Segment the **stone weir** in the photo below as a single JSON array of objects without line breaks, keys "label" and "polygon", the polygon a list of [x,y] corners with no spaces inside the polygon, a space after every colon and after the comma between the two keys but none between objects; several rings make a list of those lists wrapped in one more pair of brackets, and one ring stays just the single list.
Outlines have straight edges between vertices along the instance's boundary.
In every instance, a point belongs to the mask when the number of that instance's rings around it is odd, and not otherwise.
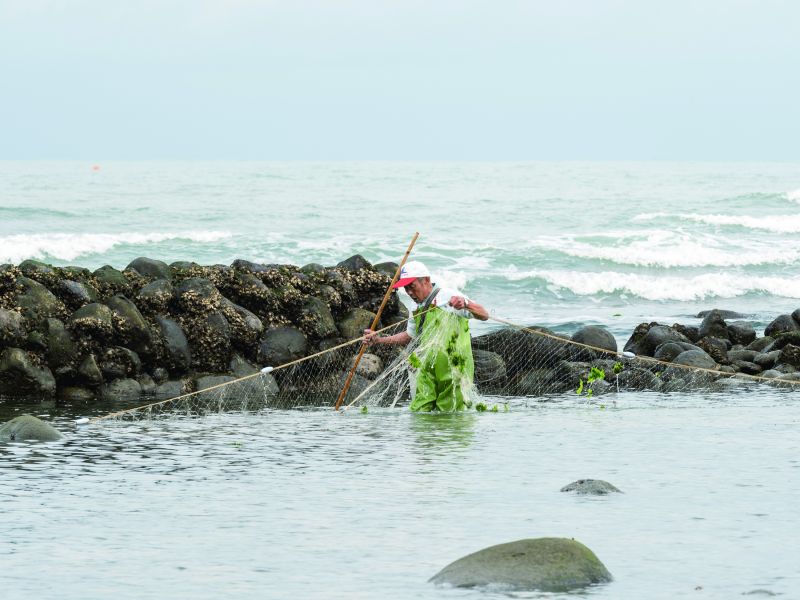
[{"label": "stone weir", "polygon": [[[258,264],[238,259],[230,265],[203,266],[188,262],[167,263],[140,257],[120,271],[108,265],[93,271],[77,267],[56,267],[29,259],[18,265],[0,265],[0,396],[37,400],[56,398],[63,402],[105,401],[142,396],[169,397],[197,389],[201,378],[223,375],[238,377],[257,372],[257,365],[276,365],[358,337],[363,329],[370,326],[398,265],[391,263],[372,265],[358,254],[330,268],[315,264],[302,266]],[[407,310],[393,293],[382,315],[381,327],[397,323],[407,318]]]}]

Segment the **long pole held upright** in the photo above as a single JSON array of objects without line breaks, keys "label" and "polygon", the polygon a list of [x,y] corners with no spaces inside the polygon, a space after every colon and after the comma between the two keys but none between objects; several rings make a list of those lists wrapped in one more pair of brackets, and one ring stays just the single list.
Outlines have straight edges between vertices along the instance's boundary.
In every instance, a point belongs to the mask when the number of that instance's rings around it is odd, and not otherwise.
[{"label": "long pole held upright", "polygon": [[[419,232],[416,232],[413,237],[407,249],[385,294],[381,304],[371,325],[370,329],[375,330],[377,327],[384,309],[392,292],[394,285],[399,278],[400,273],[412,250],[419,236]],[[352,379],[361,360],[367,348],[366,344],[362,343],[360,350],[350,371],[338,398],[334,409],[338,411],[351,385]]]}]

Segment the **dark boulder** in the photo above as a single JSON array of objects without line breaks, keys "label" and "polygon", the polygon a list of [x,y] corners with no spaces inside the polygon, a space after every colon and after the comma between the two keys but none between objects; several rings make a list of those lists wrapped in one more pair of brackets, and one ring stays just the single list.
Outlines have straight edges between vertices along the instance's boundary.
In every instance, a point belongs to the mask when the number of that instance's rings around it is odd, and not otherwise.
[{"label": "dark boulder", "polygon": [[170,280],[172,276],[172,272],[169,266],[164,262],[144,257],[139,257],[129,263],[125,270],[134,270],[140,275],[149,279],[161,279]]},{"label": "dark boulder", "polygon": [[800,326],[797,321],[794,320],[791,315],[784,314],[779,316],[770,323],[765,329],[765,336],[773,337],[773,338],[780,334],[787,333],[791,333],[800,330]]},{"label": "dark boulder", "polygon": [[701,349],[694,350],[688,350],[683,352],[674,359],[673,364],[686,366],[695,368],[710,369],[715,369],[717,365],[713,358]]},{"label": "dark boulder", "polygon": [[373,266],[374,270],[385,275],[390,278],[390,279],[394,277],[397,272],[399,265],[393,262],[382,262],[384,263],[379,263]]},{"label": "dark boulder", "polygon": [[473,349],[474,371],[474,382],[482,389],[490,389],[496,386],[500,386],[505,383],[507,376],[507,372],[505,363],[500,355],[494,352],[477,349]]},{"label": "dark boulder", "polygon": [[750,375],[756,375],[760,374],[764,370],[760,366],[753,362],[738,359],[731,361],[731,366],[738,372]]},{"label": "dark boulder", "polygon": [[730,343],[727,339],[711,337],[703,337],[697,344],[698,347],[705,352],[716,362],[720,364],[728,364],[729,362],[727,355],[728,348],[730,347]]},{"label": "dark boulder", "polygon": [[678,323],[672,324],[672,329],[680,333],[686,337],[691,343],[696,343],[700,339],[699,328]]},{"label": "dark boulder", "polygon": [[788,364],[796,367],[800,367],[800,346],[792,344],[786,344],[781,350],[776,364]]},{"label": "dark boulder", "polygon": [[735,311],[720,309],[713,309],[699,312],[695,317],[702,319],[706,318],[709,314],[713,313],[717,313],[722,319],[740,319],[746,316]]},{"label": "dark boulder", "polygon": [[746,349],[751,350],[755,350],[759,352],[764,352],[767,347],[771,345],[774,341],[773,337],[766,336],[764,337],[756,339],[746,346]]},{"label": "dark boulder", "polygon": [[776,350],[766,353],[760,353],[756,354],[752,361],[764,369],[770,369],[777,364],[782,350]]},{"label": "dark boulder", "polygon": [[574,492],[580,495],[605,495],[611,493],[621,493],[619,489],[604,480],[586,479],[580,479],[561,488],[560,492]]},{"label": "dark boulder", "polygon": [[610,581],[613,577],[590,549],[573,539],[551,538],[521,540],[489,547],[464,557],[450,564],[431,578],[430,582],[468,588],[493,585],[519,590],[533,590],[549,592],[564,592]]},{"label": "dark boulder", "polygon": [[338,324],[338,328],[342,337],[349,341],[363,336],[363,331],[371,326],[376,314],[361,308],[355,308],[344,315],[340,320]]},{"label": "dark boulder", "polygon": [[257,274],[270,272],[276,269],[274,265],[266,265],[249,261],[242,259],[237,259],[232,262],[231,267],[236,270]]},{"label": "dark boulder", "polygon": [[365,270],[372,270],[372,265],[362,256],[357,254],[346,259],[338,263],[336,266],[342,269],[355,272]]},{"label": "dark boulder", "polygon": [[38,441],[56,441],[62,437],[60,433],[53,427],[49,424],[31,415],[24,414],[17,417],[0,426],[0,441],[5,442]]},{"label": "dark boulder", "polygon": [[142,392],[141,385],[134,379],[126,378],[117,379],[107,384],[101,385],[98,389],[98,398],[103,401],[111,403],[119,401],[129,401],[141,398]]},{"label": "dark boulder", "polygon": [[51,369],[57,370],[66,367],[74,367],[78,358],[78,353],[75,341],[70,331],[66,329],[63,323],[57,319],[51,318],[47,320],[47,361]]},{"label": "dark boulder", "polygon": [[83,360],[78,368],[78,373],[82,381],[87,385],[95,387],[100,385],[104,382],[104,378],[99,366],[94,355],[90,354]]},{"label": "dark boulder", "polygon": [[591,326],[584,326],[574,333],[571,339],[576,342],[594,348],[600,348],[615,353],[617,352],[617,342],[612,334],[602,327],[589,325]]},{"label": "dark boulder", "polygon": [[57,294],[70,310],[75,310],[90,303],[97,302],[98,298],[97,292],[90,284],[65,279],[59,281],[56,286]]},{"label": "dark boulder", "polygon": [[751,323],[744,321],[737,321],[728,323],[728,337],[732,343],[746,346],[752,343],[756,338],[756,332]]},{"label": "dark boulder", "polygon": [[98,365],[106,380],[130,378],[138,375],[141,369],[141,361],[137,353],[125,347],[117,346],[105,350],[99,359]]},{"label": "dark boulder", "polygon": [[507,328],[473,338],[472,343],[473,348],[497,353],[501,356],[506,365],[508,376],[512,377],[531,370],[552,367],[569,358],[573,346],[570,339],[556,334],[552,331],[545,328],[532,326],[523,329]]},{"label": "dark boulder", "polygon": [[59,404],[84,404],[92,402],[96,399],[95,392],[91,389],[79,386],[70,385],[68,386],[59,388],[58,393],[58,398]]},{"label": "dark boulder", "polygon": [[184,332],[180,325],[175,321],[165,316],[159,316],[155,318],[159,326],[163,342],[167,352],[168,358],[168,367],[172,372],[181,373],[187,372],[191,364],[191,353],[188,341]]},{"label": "dark boulder", "polygon": [[124,341],[132,348],[141,354],[148,354],[150,345],[152,341],[152,335],[148,324],[136,305],[123,295],[116,295],[107,301],[107,305],[112,311],[113,320],[119,333]]},{"label": "dark boulder", "polygon": [[307,347],[307,340],[304,334],[294,327],[280,327],[266,331],[260,343],[258,358],[259,364],[276,367],[298,359],[306,355]]},{"label": "dark boulder", "polygon": [[662,344],[669,342],[675,342],[692,343],[684,335],[665,325],[655,325],[648,330],[641,341],[638,345],[638,352],[635,354],[643,354],[649,356],[653,356],[656,348]]},{"label": "dark boulder", "polygon": [[24,397],[34,399],[53,398],[56,388],[56,382],[49,368],[36,365],[25,351],[19,348],[6,348],[0,355],[0,396],[17,397]]},{"label": "dark boulder", "polygon": [[658,346],[655,350],[654,357],[658,360],[666,362],[672,362],[678,355],[687,350],[698,349],[698,347],[688,342],[668,342]]},{"label": "dark boulder", "polygon": [[260,318],[250,311],[243,307],[236,304],[224,297],[221,300],[221,311],[231,328],[232,342],[241,347],[248,348],[252,347],[264,332],[264,326]]},{"label": "dark boulder", "polygon": [[728,327],[719,310],[712,310],[707,313],[699,327],[698,333],[700,338],[713,337],[723,339],[729,339]]},{"label": "dark boulder", "polygon": [[325,267],[318,263],[310,263],[301,267],[300,270],[301,273],[312,276],[318,274],[325,272]]},{"label": "dark boulder", "polygon": [[129,287],[130,283],[123,273],[109,265],[104,265],[93,272],[93,277],[98,286],[98,291],[102,293],[104,297],[120,292],[125,293]]}]

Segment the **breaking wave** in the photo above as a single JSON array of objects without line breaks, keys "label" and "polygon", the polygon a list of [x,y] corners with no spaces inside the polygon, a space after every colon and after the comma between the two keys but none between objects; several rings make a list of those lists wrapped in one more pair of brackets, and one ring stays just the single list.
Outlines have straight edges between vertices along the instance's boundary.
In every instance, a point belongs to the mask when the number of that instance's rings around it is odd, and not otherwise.
[{"label": "breaking wave", "polygon": [[105,253],[116,247],[124,245],[139,245],[159,243],[167,241],[177,241],[201,243],[211,243],[230,237],[231,233],[218,231],[187,231],[183,232],[147,233],[89,233],[75,234],[63,233],[41,234],[19,234],[0,237],[0,263],[5,262],[18,263],[27,259],[71,261],[84,256]]},{"label": "breaking wave", "polygon": [[545,283],[551,293],[558,295],[568,292],[581,296],[614,295],[623,298],[630,296],[642,299],[659,301],[664,300],[689,301],[736,297],[751,293],[766,293],[774,296],[800,298],[800,277],[792,278],[754,276],[732,273],[708,273],[690,276],[649,275],[608,271],[600,272],[586,272],[550,270],[519,271],[510,267],[503,274],[511,281],[538,279]]},{"label": "breaking wave", "polygon": [[645,213],[635,216],[633,221],[649,221],[664,218],[670,218],[713,225],[735,226],[778,233],[800,233],[800,215],[796,214],[786,215],[755,216],[741,215],[697,214]]}]

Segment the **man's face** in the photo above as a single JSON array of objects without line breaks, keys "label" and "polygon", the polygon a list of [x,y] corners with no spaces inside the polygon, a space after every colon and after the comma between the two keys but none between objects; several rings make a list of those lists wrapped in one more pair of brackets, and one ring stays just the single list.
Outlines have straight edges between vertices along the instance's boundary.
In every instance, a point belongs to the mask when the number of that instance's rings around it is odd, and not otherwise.
[{"label": "man's face", "polygon": [[424,277],[426,278],[418,278],[413,281],[404,287],[405,290],[412,299],[418,304],[425,300],[432,290],[432,286],[430,282],[430,278]]}]

